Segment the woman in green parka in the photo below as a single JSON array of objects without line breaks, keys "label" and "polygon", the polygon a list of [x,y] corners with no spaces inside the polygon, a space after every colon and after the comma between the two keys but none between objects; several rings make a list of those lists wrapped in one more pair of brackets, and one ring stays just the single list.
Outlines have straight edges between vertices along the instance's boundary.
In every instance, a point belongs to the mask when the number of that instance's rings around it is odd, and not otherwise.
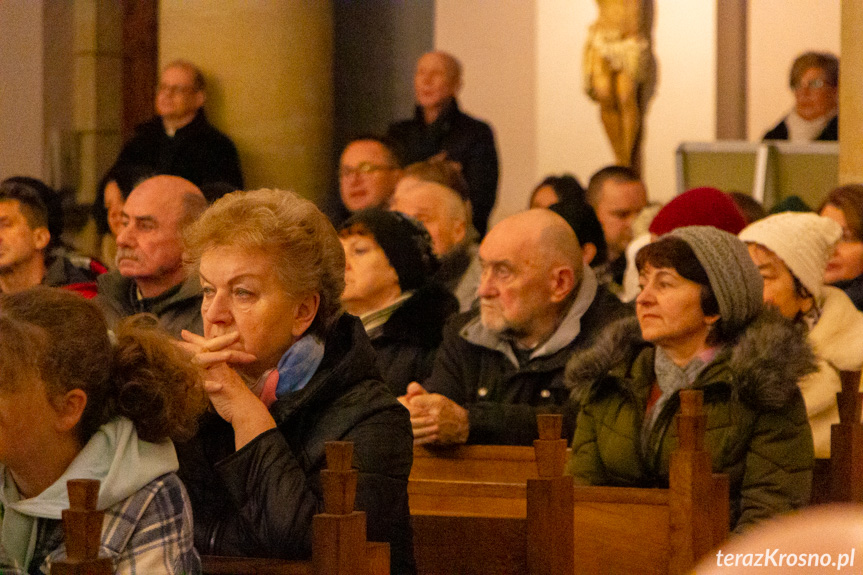
[{"label": "woman in green parka", "polygon": [[814,358],[802,332],[779,314],[762,308],[763,283],[742,242],[732,235],[711,227],[694,226],[675,230],[642,249],[636,257],[641,292],[636,300],[637,320],[623,320],[610,325],[594,348],[569,360],[566,377],[581,405],[567,469],[577,482],[592,485],[667,487],[670,454],[678,445],[673,419],[679,408],[679,390],[689,388],[702,389],[707,422],[705,442],[715,471],[730,474],[731,528],[739,532],[755,522],[809,503],[813,454],[812,436],[797,380],[815,370]]}]

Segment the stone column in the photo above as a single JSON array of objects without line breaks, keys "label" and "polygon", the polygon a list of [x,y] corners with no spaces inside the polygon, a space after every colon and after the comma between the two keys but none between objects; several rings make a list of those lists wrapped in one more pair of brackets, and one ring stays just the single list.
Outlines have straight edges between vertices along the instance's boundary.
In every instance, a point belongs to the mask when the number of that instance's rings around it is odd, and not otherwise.
[{"label": "stone column", "polygon": [[858,0],[842,0],[841,9],[841,38],[839,116],[840,152],[839,163],[839,184],[858,183],[863,182],[863,44],[859,41],[863,30],[863,3]]},{"label": "stone column", "polygon": [[323,197],[330,184],[333,104],[332,55],[332,7],[329,1],[270,0],[266,2],[216,2],[201,0],[188,0],[183,2],[161,1],[159,8],[159,60],[162,67],[174,59],[187,59],[200,67],[208,80],[206,111],[211,122],[232,138],[238,148],[247,188],[268,187],[289,188],[313,200]]}]

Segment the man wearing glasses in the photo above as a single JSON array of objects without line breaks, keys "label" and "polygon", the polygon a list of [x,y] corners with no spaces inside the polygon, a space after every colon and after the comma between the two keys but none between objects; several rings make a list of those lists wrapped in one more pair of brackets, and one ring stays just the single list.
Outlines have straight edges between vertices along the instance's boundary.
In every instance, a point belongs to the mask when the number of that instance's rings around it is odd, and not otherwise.
[{"label": "man wearing glasses", "polygon": [[350,213],[367,208],[376,207],[386,208],[390,198],[401,175],[401,169],[399,161],[391,147],[384,140],[371,136],[364,136],[350,142],[345,148],[340,158],[339,173],[339,189],[343,206]]},{"label": "man wearing glasses", "polygon": [[168,65],[162,73],[155,100],[156,117],[138,126],[134,136],[123,148],[117,160],[117,164],[135,164],[151,168],[160,173],[183,177],[198,186],[222,182],[241,190],[243,186],[243,179],[236,148],[230,139],[209,123],[203,109],[206,98],[204,77],[200,70],[189,62],[178,60]]},{"label": "man wearing glasses", "polygon": [[838,96],[839,62],[837,57],[829,53],[807,52],[795,59],[790,72],[790,85],[795,98],[795,108],[764,136],[764,140],[815,141],[836,141],[838,137]]}]

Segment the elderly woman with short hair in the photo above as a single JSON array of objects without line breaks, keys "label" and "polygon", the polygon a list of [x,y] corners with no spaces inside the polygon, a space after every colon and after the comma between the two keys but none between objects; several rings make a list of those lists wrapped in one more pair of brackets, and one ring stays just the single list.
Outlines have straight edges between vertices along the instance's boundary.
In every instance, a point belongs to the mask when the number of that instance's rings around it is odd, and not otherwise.
[{"label": "elderly woman with short hair", "polygon": [[207,414],[195,439],[178,447],[181,465],[180,473],[189,489],[195,515],[195,543],[202,554],[261,556],[301,558],[311,553],[311,517],[322,510],[320,473],[325,464],[324,441],[334,440],[354,442],[354,465],[358,468],[357,507],[367,513],[369,539],[391,543],[393,574],[414,572],[406,487],[412,459],[412,437],[408,416],[379,378],[373,351],[358,319],[341,312],[339,298],[344,286],[344,253],[333,226],[312,203],[280,189],[231,193],[214,203],[186,233],[187,259],[198,270],[203,292],[203,337],[183,331],[187,349],[194,354],[194,362],[205,369],[205,388],[216,412]]},{"label": "elderly woman with short hair", "polygon": [[679,409],[679,390],[690,388],[703,390],[707,420],[705,446],[711,457],[714,472],[729,473],[731,527],[738,531],[772,515],[805,505],[809,500],[813,459],[812,437],[797,380],[814,370],[814,359],[803,335],[790,321],[771,311],[762,311],[762,281],[742,242],[732,235],[710,226],[681,227],[641,249],[636,258],[641,292],[636,299],[637,322],[612,323],[592,350],[574,356],[567,367],[567,378],[581,404],[568,469],[578,483],[640,487],[668,486],[669,458],[679,443],[673,421]]}]

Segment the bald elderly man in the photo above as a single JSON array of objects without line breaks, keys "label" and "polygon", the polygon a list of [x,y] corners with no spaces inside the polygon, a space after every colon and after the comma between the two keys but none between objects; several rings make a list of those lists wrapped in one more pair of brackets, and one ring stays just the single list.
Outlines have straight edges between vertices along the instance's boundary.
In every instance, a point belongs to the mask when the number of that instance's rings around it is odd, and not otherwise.
[{"label": "bald elderly man", "polygon": [[442,264],[435,275],[435,280],[446,287],[458,299],[461,312],[468,311],[476,300],[476,294],[480,279],[481,269],[477,255],[478,246],[470,229],[469,205],[455,190],[439,183],[421,180],[413,176],[405,176],[399,182],[390,203],[390,210],[401,212],[422,222],[431,237],[434,251]]},{"label": "bald elderly man", "polygon": [[459,315],[447,328],[430,377],[423,386],[413,382],[400,400],[410,411],[415,443],[451,443],[529,445],[537,438],[536,417],[537,413],[564,413],[564,437],[571,440],[578,406],[570,400],[563,373],[566,362],[573,353],[591,346],[605,325],[633,312],[597,282],[593,271],[583,263],[581,250],[573,230],[562,217],[546,209],[534,209],[510,217],[498,223],[481,243],[479,255],[483,271],[479,288],[480,310]]},{"label": "bald elderly man", "polygon": [[486,233],[488,218],[495,202],[498,182],[498,161],[493,132],[489,125],[463,113],[459,108],[456,97],[462,86],[462,69],[457,59],[446,52],[435,51],[424,54],[418,61],[414,79],[414,87],[417,106],[413,118],[395,123],[389,127],[388,136],[400,145],[405,165],[442,155],[461,166],[462,173],[468,184],[474,226],[482,236]]},{"label": "bald elderly man", "polygon": [[182,231],[199,217],[208,205],[199,188],[187,180],[176,176],[159,175],[145,180],[132,190],[123,207],[121,225],[117,238],[116,270],[100,276],[97,281],[99,294],[96,299],[111,326],[124,317],[144,312],[155,314],[168,332],[177,337],[183,329],[203,335],[203,326],[200,310],[202,298],[199,280],[195,277],[188,277],[182,261],[183,248]]}]

